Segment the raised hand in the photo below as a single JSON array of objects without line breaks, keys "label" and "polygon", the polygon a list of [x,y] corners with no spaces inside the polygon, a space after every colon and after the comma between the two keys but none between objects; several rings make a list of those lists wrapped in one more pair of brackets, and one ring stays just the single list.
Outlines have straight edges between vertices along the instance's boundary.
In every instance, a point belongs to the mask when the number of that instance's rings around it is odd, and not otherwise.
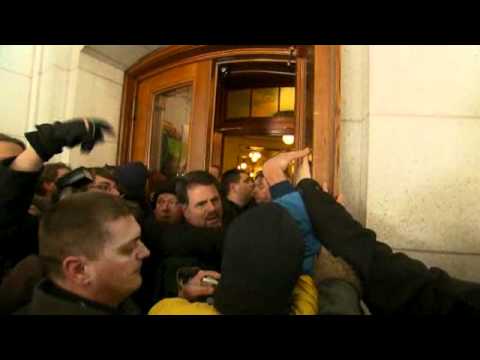
[{"label": "raised hand", "polygon": [[287,179],[285,171],[290,163],[295,160],[306,157],[310,152],[310,148],[305,148],[305,149],[297,151],[282,153],[266,161],[263,167],[263,173],[269,185],[272,186]]},{"label": "raised hand", "polygon": [[309,156],[304,156],[300,161],[300,163],[296,171],[296,178],[297,184],[303,179],[308,179],[312,177],[311,172],[309,161]]},{"label": "raised hand", "polygon": [[205,276],[209,276],[213,278],[218,280],[221,278],[221,274],[217,272],[213,271],[207,271],[201,270],[186,283],[182,287],[179,292],[179,297],[182,297],[192,302],[201,297],[211,296],[215,291],[215,286],[202,282],[202,280]]},{"label": "raised hand", "polygon": [[71,148],[80,145],[83,152],[90,152],[96,143],[103,142],[105,133],[113,136],[113,129],[107,121],[96,118],[77,118],[63,122],[56,122],[52,124],[42,124],[36,126],[37,131],[29,132],[25,134],[26,137],[31,146],[43,161],[47,161],[54,155],[62,152],[64,146]]},{"label": "raised hand", "polygon": [[88,129],[89,139],[84,140],[81,144],[81,152],[90,152],[93,148],[95,144],[100,143],[104,141],[104,133],[114,137],[114,132],[112,126],[106,121],[102,119],[96,118],[86,118],[87,124],[88,124],[87,129]]},{"label": "raised hand", "polygon": [[266,166],[268,168],[271,167],[279,168],[284,171],[285,171],[290,163],[295,160],[305,157],[310,153],[310,148],[304,148],[306,149],[296,151],[281,153],[274,157],[266,161],[264,165],[264,171]]}]

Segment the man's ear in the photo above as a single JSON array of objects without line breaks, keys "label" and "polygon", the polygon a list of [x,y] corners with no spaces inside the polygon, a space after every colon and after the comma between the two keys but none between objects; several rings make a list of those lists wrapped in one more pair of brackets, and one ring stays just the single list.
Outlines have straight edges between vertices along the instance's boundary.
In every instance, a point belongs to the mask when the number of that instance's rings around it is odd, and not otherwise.
[{"label": "man's ear", "polygon": [[82,256],[69,256],[64,259],[62,263],[62,267],[64,274],[65,278],[69,281],[74,283],[78,285],[87,285],[92,281],[92,276],[87,269],[87,259]]},{"label": "man's ear", "polygon": [[229,193],[232,192],[236,192],[237,190],[237,188],[239,184],[240,183],[236,183],[232,182],[231,184],[230,182],[229,189]]}]

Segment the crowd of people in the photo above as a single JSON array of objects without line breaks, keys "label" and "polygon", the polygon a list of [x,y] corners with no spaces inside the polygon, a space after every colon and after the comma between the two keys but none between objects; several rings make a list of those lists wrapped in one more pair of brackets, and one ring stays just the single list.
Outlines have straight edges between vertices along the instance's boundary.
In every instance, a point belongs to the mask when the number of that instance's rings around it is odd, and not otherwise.
[{"label": "crowd of people", "polygon": [[[92,168],[79,167],[74,169],[65,164],[47,162],[66,148],[78,147],[87,154],[107,136],[114,136],[111,125],[102,119],[79,118],[61,122],[38,125],[36,130],[25,134],[28,144],[0,133],[0,314],[79,314],[222,315],[237,314],[357,315],[443,314],[480,315],[480,284],[455,279],[439,268],[429,268],[419,261],[400,253],[394,253],[388,245],[377,240],[375,232],[355,221],[342,204],[342,197],[333,197],[326,187],[311,178],[308,149],[281,153],[265,162],[262,172],[253,179],[243,170],[233,169],[221,173],[217,167],[196,170],[169,180],[140,162]],[[297,161],[295,184],[286,176],[286,169],[292,161]]]}]

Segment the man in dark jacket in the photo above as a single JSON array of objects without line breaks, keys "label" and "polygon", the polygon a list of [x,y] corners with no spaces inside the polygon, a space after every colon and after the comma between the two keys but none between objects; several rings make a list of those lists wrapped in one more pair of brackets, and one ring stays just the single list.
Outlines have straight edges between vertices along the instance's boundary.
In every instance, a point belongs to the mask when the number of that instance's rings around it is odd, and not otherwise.
[{"label": "man in dark jacket", "polygon": [[267,203],[271,201],[272,199],[268,183],[267,182],[263,173],[264,172],[259,172],[256,177],[255,180],[253,194],[254,199],[256,204]]},{"label": "man in dark jacket", "polygon": [[23,314],[70,315],[139,314],[139,309],[127,298],[139,288],[142,282],[140,271],[143,260],[149,256],[149,251],[141,242],[141,229],[122,198],[103,193],[78,193],[70,196],[62,200],[43,216],[40,223],[39,236],[40,257],[48,276],[36,286],[31,303],[18,313]]},{"label": "man in dark jacket", "polygon": [[298,185],[298,189],[302,196],[315,232],[322,244],[331,251],[333,255],[343,258],[350,264],[359,276],[363,286],[363,299],[373,315],[396,315],[411,314],[416,315],[431,314],[480,315],[480,284],[458,280],[449,276],[445,271],[437,268],[427,268],[424,264],[401,253],[394,253],[389,246],[376,240],[376,234],[371,230],[364,227],[359,223],[329,194],[313,179],[303,179]]},{"label": "man in dark jacket", "polygon": [[152,250],[161,253],[163,257],[183,257],[194,256],[216,268],[220,267],[220,255],[223,236],[222,225],[222,216],[223,212],[221,200],[216,181],[211,175],[204,171],[194,171],[187,174],[177,182],[176,189],[178,201],[182,206],[184,217],[184,221],[178,224],[160,223],[153,221],[145,225],[145,241]]},{"label": "man in dark jacket", "polygon": [[144,238],[147,245],[152,250],[152,261],[159,259],[158,274],[155,281],[157,285],[153,302],[165,296],[176,296],[177,292],[176,272],[180,267],[191,266],[197,266],[209,270],[220,270],[221,258],[224,234],[222,224],[223,211],[217,180],[206,171],[192,171],[177,181],[176,188],[177,198],[183,209],[184,221],[179,224],[168,224],[151,221],[144,225]]},{"label": "man in dark jacket", "polygon": [[227,171],[222,175],[221,182],[221,190],[223,197],[223,221],[225,228],[237,217],[245,211],[252,207],[255,203],[253,197],[254,184],[252,180],[244,170],[232,169]]},{"label": "man in dark jacket", "polygon": [[0,135],[0,271],[0,282],[4,273],[14,267],[20,260],[33,253],[38,253],[38,241],[37,236],[38,220],[28,213],[34,195],[35,187],[42,170],[43,164],[56,154],[61,153],[64,147],[74,147],[80,144],[82,152],[90,152],[96,143],[102,141],[105,133],[113,134],[111,126],[103,120],[90,118],[74,119],[69,121],[38,125],[36,131],[29,132],[25,135],[31,147],[26,148],[22,142],[4,135]]},{"label": "man in dark jacket", "polygon": [[162,273],[158,274],[162,269],[163,256],[160,243],[164,232],[164,227],[180,224],[183,220],[183,213],[175,192],[175,181],[164,181],[158,185],[151,199],[150,206],[152,210],[141,224],[143,237],[148,248],[152,249],[151,254],[144,262],[142,268],[142,276],[143,280],[142,287],[132,296],[136,303],[141,306],[143,311],[146,313],[157,299],[163,288],[163,280]]}]

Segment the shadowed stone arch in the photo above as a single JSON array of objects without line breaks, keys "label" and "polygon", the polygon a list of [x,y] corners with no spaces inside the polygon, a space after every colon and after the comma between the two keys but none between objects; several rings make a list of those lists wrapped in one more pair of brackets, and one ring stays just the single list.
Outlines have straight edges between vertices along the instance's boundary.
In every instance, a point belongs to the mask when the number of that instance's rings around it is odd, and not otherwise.
[{"label": "shadowed stone arch", "polygon": [[109,64],[123,71],[124,71],[134,64],[143,57],[160,48],[168,46],[169,45],[84,45],[81,51],[101,61]]}]

